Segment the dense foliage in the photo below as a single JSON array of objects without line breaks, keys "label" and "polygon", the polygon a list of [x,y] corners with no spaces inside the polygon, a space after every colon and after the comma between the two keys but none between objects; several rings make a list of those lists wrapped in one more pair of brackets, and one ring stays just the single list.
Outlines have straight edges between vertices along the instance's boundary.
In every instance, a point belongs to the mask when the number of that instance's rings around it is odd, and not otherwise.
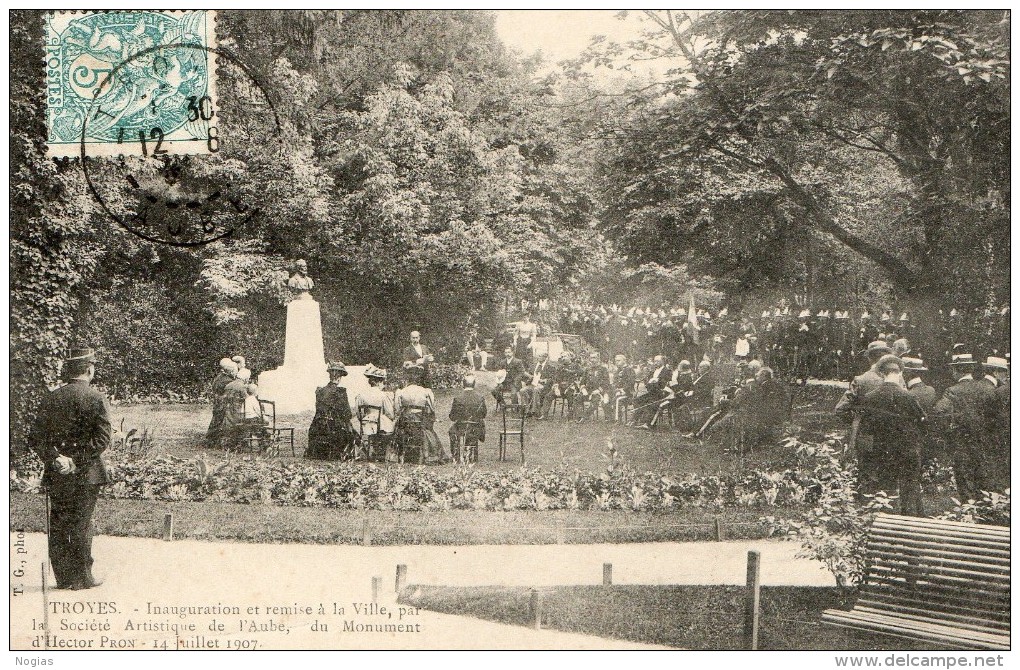
[{"label": "dense foliage", "polygon": [[[777,282],[844,303],[865,297],[887,281],[895,298],[913,304],[917,313],[940,306],[994,306],[1008,297],[1008,273],[1002,272],[1009,247],[1009,13],[990,11],[774,11],[648,12],[639,15],[650,27],[644,38],[625,45],[595,43],[582,62],[609,67],[651,59],[671,68],[649,85],[630,89],[614,114],[604,116],[603,135],[608,138],[606,231],[631,254],[646,261],[684,264],[722,280],[727,287],[748,289]],[[583,82],[587,71],[577,68],[572,80]]]},{"label": "dense foliage", "polygon": [[[102,361],[97,382],[118,396],[196,396],[223,355],[244,354],[255,373],[282,363],[287,275],[295,258],[307,259],[322,310],[326,357],[391,366],[412,328],[447,362],[456,361],[469,320],[493,334],[523,297],[680,302],[693,292],[702,303],[739,302],[748,291],[794,293],[849,305],[897,300],[919,322],[939,308],[1000,307],[1008,301],[1009,217],[1009,14],[991,11],[767,11],[629,14],[621,20],[647,22],[647,35],[625,46],[598,39],[581,59],[540,78],[537,62],[511,55],[496,36],[494,13],[475,11],[294,10],[283,21],[270,12],[229,10],[218,13],[218,38],[263,84],[261,94],[225,59],[218,68],[221,151],[214,156],[95,161],[94,178],[118,211],[137,213],[147,198],[175,193],[208,195],[211,183],[226,184],[244,206],[261,213],[225,240],[187,250],[146,242],[122,230],[100,208],[85,187],[80,160],[46,158],[42,12],[11,13],[11,380],[14,450],[42,392],[56,382],[61,353],[76,343],[96,346]],[[666,67],[644,78],[595,76],[649,59]],[[150,179],[133,192],[123,188],[125,170]],[[232,225],[249,214],[217,213],[217,225]]]}]

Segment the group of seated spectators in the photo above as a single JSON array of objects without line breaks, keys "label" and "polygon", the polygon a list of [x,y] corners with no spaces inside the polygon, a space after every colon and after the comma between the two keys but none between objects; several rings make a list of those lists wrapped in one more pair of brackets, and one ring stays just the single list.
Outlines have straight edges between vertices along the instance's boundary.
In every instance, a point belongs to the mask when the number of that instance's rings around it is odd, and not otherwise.
[{"label": "group of seated spectators", "polygon": [[368,388],[356,393],[353,403],[348,400],[346,389],[339,384],[348,371],[342,363],[329,363],[330,383],[317,390],[315,416],[309,429],[309,442],[305,457],[328,460],[361,460],[394,462],[406,458],[428,464],[444,464],[460,458],[461,444],[471,447],[486,439],[484,421],[487,409],[483,398],[474,391],[474,376],[464,378],[464,392],[455,399],[450,415],[452,422],[449,446],[441,440],[435,430],[436,403],[433,391],[424,385],[425,373],[419,365],[406,366],[401,374],[402,382],[391,390],[386,387],[390,377],[387,371],[370,364],[363,373],[368,383]]},{"label": "group of seated spectators", "polygon": [[602,305],[579,303],[556,304],[550,299],[524,303],[523,317],[490,338],[482,338],[476,328],[470,329],[465,354],[466,362],[477,369],[486,368],[508,345],[529,368],[534,344],[539,337],[568,333],[579,337],[606,356],[621,351],[634,361],[662,354],[674,361],[725,360],[734,355],[749,360],[760,359],[782,379],[849,379],[857,370],[860,355],[871,341],[882,339],[891,344],[900,339],[912,342],[916,350],[925,351],[933,363],[948,364],[952,345],[967,341],[977,355],[1003,356],[1009,351],[1010,317],[1009,306],[949,309],[922,316],[900,306],[887,305],[872,311],[862,305],[853,310],[834,304],[807,304],[802,300],[780,300],[777,304],[737,305],[710,310],[679,305],[639,306]]},{"label": "group of seated spectators", "polygon": [[207,431],[205,441],[206,446],[234,450],[239,448],[244,440],[254,433],[265,430],[266,424],[258,394],[258,386],[250,381],[252,373],[246,366],[245,357],[238,355],[231,358],[224,358],[219,361],[220,371],[211,384],[211,397],[213,408],[213,416]]},{"label": "group of seated spectators", "polygon": [[716,366],[706,358],[699,361],[696,368],[686,359],[673,364],[661,353],[643,361],[630,362],[625,354],[617,354],[611,362],[602,362],[598,353],[576,354],[565,350],[555,362],[544,352],[536,355],[529,367],[517,356],[513,347],[507,346],[500,358],[489,363],[498,371],[499,383],[493,391],[498,406],[510,404],[521,407],[524,414],[537,420],[551,419],[558,414],[579,423],[599,418],[641,429],[678,425],[693,437],[738,436],[744,447],[751,448],[774,437],[789,414],[786,388],[775,379],[773,371],[758,360],[737,359],[735,364]]}]

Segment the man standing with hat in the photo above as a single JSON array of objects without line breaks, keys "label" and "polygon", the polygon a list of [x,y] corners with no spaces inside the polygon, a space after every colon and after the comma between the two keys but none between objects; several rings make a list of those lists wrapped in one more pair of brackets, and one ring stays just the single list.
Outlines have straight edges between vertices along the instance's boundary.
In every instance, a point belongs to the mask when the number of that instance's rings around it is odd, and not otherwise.
[{"label": "man standing with hat", "polygon": [[63,364],[62,374],[68,383],[44,396],[29,438],[29,443],[45,465],[43,481],[51,501],[49,520],[49,557],[58,588],[76,590],[93,588],[102,584],[92,576],[92,519],[100,487],[110,482],[110,476],[100,454],[111,445],[111,426],[106,398],[89,386],[95,374],[95,352],[89,348],[71,349]]},{"label": "man standing with hat", "polygon": [[994,488],[992,478],[994,455],[997,450],[996,427],[1001,424],[1001,414],[995,385],[988,380],[975,381],[973,374],[977,367],[972,354],[959,351],[952,355],[951,364],[958,382],[946,390],[942,398],[936,403],[935,414],[949,421],[949,440],[953,448],[954,472],[961,502],[979,499],[982,492]]},{"label": "man standing with hat", "polygon": [[922,359],[914,357],[902,357],[903,375],[907,391],[913,395],[927,416],[932,416],[937,397],[935,389],[925,383],[920,373],[929,371]]},{"label": "man standing with hat", "polygon": [[875,463],[873,489],[890,494],[900,492],[900,513],[912,516],[923,516],[921,501],[921,452],[924,442],[924,412],[914,396],[904,388],[903,362],[893,354],[885,354],[872,368],[883,378],[877,389],[867,394],[860,402],[861,428],[872,436],[873,443],[869,458]]},{"label": "man standing with hat", "polygon": [[839,415],[851,418],[851,429],[848,441],[848,447],[857,454],[858,468],[858,495],[878,491],[877,486],[881,477],[881,462],[871,454],[874,442],[872,436],[861,423],[860,403],[867,394],[875,390],[885,382],[884,377],[878,373],[875,366],[885,356],[891,353],[887,343],[881,340],[876,340],[869,343],[865,352],[872,365],[868,370],[853,379],[844,395],[837,403],[834,411]]},{"label": "man standing with hat", "polygon": [[1004,357],[988,356],[984,365],[985,376],[980,381],[985,384],[991,384],[994,388],[998,406],[998,414],[996,422],[993,428],[996,438],[996,449],[994,453],[991,471],[993,488],[998,492],[1010,487],[1010,393],[1008,360]]},{"label": "man standing with hat", "polygon": [[884,380],[878,387],[865,395],[858,405],[862,420],[861,428],[873,437],[873,445],[869,458],[876,464],[874,488],[889,493],[899,492],[900,514],[923,517],[921,493],[921,453],[923,445],[923,426],[925,415],[916,398],[903,387],[903,362],[893,354],[882,356],[873,369]]},{"label": "man standing with hat", "polygon": [[330,460],[351,457],[353,441],[352,420],[352,412],[346,389],[340,386],[341,379],[348,374],[343,362],[330,362],[327,367],[330,382],[316,390],[316,410],[308,432],[308,446],[305,452],[305,457]]}]

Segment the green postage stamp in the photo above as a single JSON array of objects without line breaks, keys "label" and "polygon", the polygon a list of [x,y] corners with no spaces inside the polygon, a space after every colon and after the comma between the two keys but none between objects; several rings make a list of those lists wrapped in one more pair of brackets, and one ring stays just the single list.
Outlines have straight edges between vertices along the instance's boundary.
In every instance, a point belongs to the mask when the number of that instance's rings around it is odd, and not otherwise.
[{"label": "green postage stamp", "polygon": [[210,10],[175,11],[56,12],[47,16],[45,51],[48,151],[51,156],[157,156],[163,154],[209,154],[218,148],[216,124],[216,59],[215,12]]}]

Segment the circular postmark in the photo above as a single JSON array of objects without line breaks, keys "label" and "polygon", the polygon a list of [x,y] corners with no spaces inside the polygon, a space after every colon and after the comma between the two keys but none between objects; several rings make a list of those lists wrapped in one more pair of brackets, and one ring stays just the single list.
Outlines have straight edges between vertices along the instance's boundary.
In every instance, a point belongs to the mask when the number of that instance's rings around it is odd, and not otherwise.
[{"label": "circular postmark", "polygon": [[[193,247],[224,239],[262,214],[247,177],[247,151],[256,151],[273,141],[282,142],[282,127],[273,100],[251,68],[225,49],[184,42],[149,47],[114,65],[96,85],[81,129],[80,152],[82,168],[88,189],[109,217],[124,229],[147,241],[182,247]],[[229,79],[231,103],[220,109],[213,91],[213,72],[196,72],[196,63],[214,61],[206,56],[213,55],[217,75]],[[179,84],[204,77],[207,85],[184,88]],[[234,151],[226,144],[233,130],[239,139]],[[201,52],[201,59],[187,57]]]}]

